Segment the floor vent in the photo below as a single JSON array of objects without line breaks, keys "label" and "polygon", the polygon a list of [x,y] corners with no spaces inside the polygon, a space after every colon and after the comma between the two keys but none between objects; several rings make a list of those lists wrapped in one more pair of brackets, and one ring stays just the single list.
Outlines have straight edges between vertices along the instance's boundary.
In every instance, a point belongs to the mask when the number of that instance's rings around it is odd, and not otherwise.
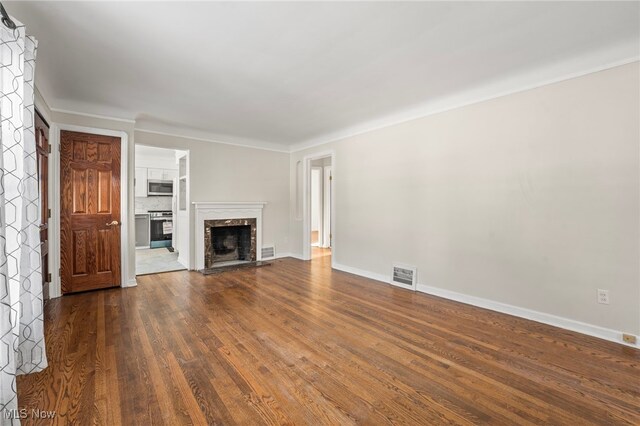
[{"label": "floor vent", "polygon": [[265,246],[267,247],[262,247],[261,254],[261,256],[262,260],[274,258],[275,256],[275,246]]},{"label": "floor vent", "polygon": [[390,283],[397,286],[409,289],[416,290],[417,286],[417,271],[416,267],[398,264],[394,264],[392,270],[391,281]]}]

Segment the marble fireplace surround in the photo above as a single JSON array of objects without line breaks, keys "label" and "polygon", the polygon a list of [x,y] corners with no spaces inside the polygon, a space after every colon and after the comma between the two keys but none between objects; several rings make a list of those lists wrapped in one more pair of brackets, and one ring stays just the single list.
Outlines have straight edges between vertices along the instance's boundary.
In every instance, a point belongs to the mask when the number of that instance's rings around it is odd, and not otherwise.
[{"label": "marble fireplace surround", "polygon": [[246,261],[256,261],[256,244],[257,222],[255,218],[244,218],[240,219],[226,219],[204,220],[204,268],[209,268],[214,267],[214,260],[212,244],[212,228],[217,228],[235,226],[250,226],[250,248],[249,253],[250,259]]},{"label": "marble fireplace surround", "polygon": [[[207,227],[206,221],[210,221],[243,220],[255,219],[255,261],[261,261],[262,235],[262,211],[267,202],[194,202],[195,212],[195,216],[196,270],[201,270],[207,268],[205,260],[205,236]],[[254,247],[252,234],[252,249]]]}]

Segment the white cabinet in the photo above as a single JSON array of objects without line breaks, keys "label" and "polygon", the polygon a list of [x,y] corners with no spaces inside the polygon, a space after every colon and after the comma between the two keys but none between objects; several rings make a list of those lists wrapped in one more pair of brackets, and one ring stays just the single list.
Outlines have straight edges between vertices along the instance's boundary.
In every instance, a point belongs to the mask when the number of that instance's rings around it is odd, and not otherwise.
[{"label": "white cabinet", "polygon": [[137,167],[135,169],[135,179],[134,183],[135,191],[135,197],[147,197],[147,168]]},{"label": "white cabinet", "polygon": [[148,168],[147,176],[148,180],[174,180],[177,176],[177,170],[168,169],[152,168]]},{"label": "white cabinet", "polygon": [[177,170],[166,169],[164,170],[163,171],[163,180],[169,180],[173,181],[177,176]]},{"label": "white cabinet", "polygon": [[147,176],[148,180],[163,180],[163,177],[164,169],[154,168],[148,168]]}]

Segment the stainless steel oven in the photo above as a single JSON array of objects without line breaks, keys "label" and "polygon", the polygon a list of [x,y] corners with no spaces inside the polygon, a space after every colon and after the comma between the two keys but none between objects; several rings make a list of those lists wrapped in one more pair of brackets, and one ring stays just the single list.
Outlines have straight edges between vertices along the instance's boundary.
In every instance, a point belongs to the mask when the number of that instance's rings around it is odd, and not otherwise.
[{"label": "stainless steel oven", "polygon": [[173,196],[173,181],[169,180],[148,180],[148,188],[147,194],[150,196]]},{"label": "stainless steel oven", "polygon": [[149,211],[150,229],[150,248],[169,247],[173,246],[172,245],[173,223],[172,212],[170,211]]}]

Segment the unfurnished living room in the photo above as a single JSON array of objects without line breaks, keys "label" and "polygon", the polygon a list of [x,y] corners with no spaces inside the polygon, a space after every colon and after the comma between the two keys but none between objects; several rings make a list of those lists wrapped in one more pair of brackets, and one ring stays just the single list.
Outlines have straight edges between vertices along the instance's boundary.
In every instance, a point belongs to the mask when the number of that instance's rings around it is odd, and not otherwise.
[{"label": "unfurnished living room", "polygon": [[464,1],[116,2],[2,1],[0,31],[0,159],[0,425],[167,425],[342,424],[640,425],[640,1]]}]

